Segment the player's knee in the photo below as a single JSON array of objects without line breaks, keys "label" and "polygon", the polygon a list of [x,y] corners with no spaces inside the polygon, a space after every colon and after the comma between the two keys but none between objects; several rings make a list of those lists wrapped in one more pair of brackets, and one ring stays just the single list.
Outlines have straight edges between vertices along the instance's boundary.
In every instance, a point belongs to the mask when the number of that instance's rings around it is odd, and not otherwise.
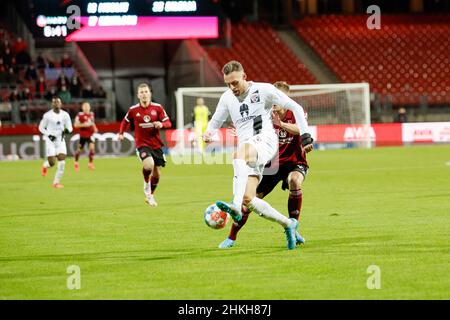
[{"label": "player's knee", "polygon": [[303,176],[298,172],[293,172],[289,177],[288,182],[290,191],[291,190],[296,190],[301,188],[301,185],[303,181]]},{"label": "player's knee", "polygon": [[57,157],[58,160],[61,161],[62,161],[66,159],[66,155],[62,154],[59,154]]},{"label": "player's knee", "polygon": [[52,159],[48,159],[48,162],[51,168],[52,167],[54,166],[56,162],[54,158],[50,158]]}]

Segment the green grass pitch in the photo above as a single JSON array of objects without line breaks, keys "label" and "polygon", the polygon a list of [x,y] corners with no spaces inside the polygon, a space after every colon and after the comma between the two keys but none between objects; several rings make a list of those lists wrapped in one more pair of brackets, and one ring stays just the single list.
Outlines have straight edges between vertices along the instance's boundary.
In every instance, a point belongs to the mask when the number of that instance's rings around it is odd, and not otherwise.
[{"label": "green grass pitch", "polygon": [[[73,169],[73,159],[68,159],[63,182],[66,188],[59,190],[50,187],[56,169],[50,170],[46,179],[40,176],[41,161],[0,162],[0,299],[450,299],[449,259],[450,255],[450,145],[361,150],[314,151],[309,157],[311,169],[303,188],[304,196],[300,230],[307,240],[307,244],[294,251],[287,251],[282,227],[253,214],[239,236],[236,247],[224,251],[216,248],[228,233],[230,225],[222,230],[208,229],[203,220],[203,210],[217,199],[230,200],[232,190],[232,165],[175,165],[170,161],[164,170],[155,196],[160,206],[151,209],[144,202],[139,161],[134,157],[115,159],[96,159],[96,172],[89,172],[85,158],[80,162],[81,170],[78,174]],[[266,199],[276,208],[287,215],[287,195],[279,186]],[[67,289],[67,268],[71,265],[80,266],[81,290]],[[381,289],[367,289],[368,269],[371,265],[379,266]]]}]

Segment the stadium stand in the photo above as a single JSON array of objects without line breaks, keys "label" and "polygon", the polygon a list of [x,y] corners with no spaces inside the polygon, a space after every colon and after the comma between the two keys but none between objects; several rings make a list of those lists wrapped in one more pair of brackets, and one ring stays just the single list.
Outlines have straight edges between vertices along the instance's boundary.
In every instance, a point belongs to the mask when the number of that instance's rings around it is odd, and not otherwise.
[{"label": "stadium stand", "polygon": [[382,15],[382,28],[369,31],[366,25],[367,15],[336,15],[308,16],[301,20],[294,21],[294,25],[298,33],[320,56],[331,70],[344,82],[369,82],[373,92],[390,98],[394,105],[408,104],[412,105],[421,103],[421,99],[427,99],[427,103],[437,105],[450,102],[450,14],[390,15]]},{"label": "stadium stand", "polygon": [[[65,54],[50,57],[39,54],[34,58],[30,56],[27,43],[8,30],[4,25],[0,25],[0,116],[2,120],[17,123],[32,123],[40,120],[42,116],[49,108],[49,101],[53,95],[59,95],[65,104],[65,109],[73,116],[78,112],[80,99],[105,98],[104,93],[93,92],[91,86],[77,69],[69,55]],[[93,99],[93,109],[99,112],[99,119],[104,113],[104,107],[101,102]]]},{"label": "stadium stand", "polygon": [[243,22],[232,26],[232,44],[230,48],[218,47],[204,47],[210,58],[215,61],[219,71],[225,63],[231,60],[239,60],[245,68],[248,78],[252,80],[264,82],[274,82],[280,80],[298,84],[306,84],[317,83],[317,81],[304,65],[280,38],[277,34],[268,24],[262,23],[253,23]]}]

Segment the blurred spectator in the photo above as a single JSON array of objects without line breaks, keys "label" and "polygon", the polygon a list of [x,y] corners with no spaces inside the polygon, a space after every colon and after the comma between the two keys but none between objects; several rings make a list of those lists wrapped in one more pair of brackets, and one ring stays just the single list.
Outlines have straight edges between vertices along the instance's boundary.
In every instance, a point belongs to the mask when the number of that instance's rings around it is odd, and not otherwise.
[{"label": "blurred spectator", "polygon": [[22,70],[22,66],[25,66],[31,63],[31,58],[27,51],[22,51],[16,55],[16,61],[17,63],[20,67]]},{"label": "blurred spectator", "polygon": [[74,74],[70,81],[70,92],[73,98],[78,98],[81,96],[81,92],[82,84],[80,79],[78,75],[76,74]]},{"label": "blurred spectator", "polygon": [[71,68],[73,66],[73,62],[69,55],[70,54],[64,53],[61,59],[60,64],[61,68]]},{"label": "blurred spectator", "polygon": [[100,86],[97,92],[96,97],[101,98],[106,98],[106,93],[102,86]]},{"label": "blurred spectator", "polygon": [[69,85],[69,80],[65,75],[63,72],[61,72],[58,78],[56,83],[57,85],[58,90],[61,91],[63,86],[65,86],[67,88]]},{"label": "blurred spectator", "polygon": [[37,80],[38,76],[37,73],[37,71],[33,63],[31,63],[27,68],[25,75],[25,78],[28,80]]},{"label": "blurred spectator", "polygon": [[46,90],[47,90],[45,79],[43,76],[40,76],[36,83],[36,97],[39,98],[44,98]]},{"label": "blurred spectator", "polygon": [[57,95],[57,88],[54,86],[52,86],[50,90],[50,91],[47,92],[44,97],[46,100],[51,101],[53,97]]},{"label": "blurred spectator", "polygon": [[7,71],[5,64],[4,66],[3,58],[0,58],[0,73],[3,72],[4,72],[6,73],[6,69]]},{"label": "blurred spectator", "polygon": [[94,93],[90,84],[87,84],[83,90],[82,93],[82,98],[94,98]]},{"label": "blurred spectator", "polygon": [[9,101],[11,102],[19,100],[19,93],[17,88],[15,88],[11,93],[9,96]]},{"label": "blurred spectator", "polygon": [[14,55],[15,53],[17,63],[19,66],[31,64],[31,58],[29,54],[26,49],[27,49],[27,45],[25,41],[20,37],[18,37],[13,47]]},{"label": "blurred spectator", "polygon": [[26,88],[18,95],[18,99],[23,101],[24,100],[32,100],[33,97],[31,91],[30,93],[30,89],[28,87],[24,87]]},{"label": "blurred spectator", "polygon": [[10,45],[8,40],[6,39],[3,41],[2,41],[0,49],[0,53],[1,51],[2,53],[6,51],[7,48],[10,48]]},{"label": "blurred spectator", "polygon": [[10,49],[8,48],[7,47],[3,53],[3,56],[2,56],[5,66],[10,67],[12,64],[13,54],[12,54]]},{"label": "blurred spectator", "polygon": [[61,89],[58,94],[58,96],[64,104],[69,103],[70,103],[71,99],[71,95],[69,91],[68,91],[66,86],[64,84],[61,88]]},{"label": "blurred spectator", "polygon": [[48,56],[44,59],[46,59],[46,67],[51,68],[55,68],[55,64],[53,60],[51,60]]},{"label": "blurred spectator", "polygon": [[19,80],[18,76],[15,71],[13,67],[10,67],[8,70],[6,77],[6,82],[8,82],[10,84],[15,84],[19,82]]},{"label": "blurred spectator", "polygon": [[396,116],[394,120],[394,122],[403,123],[408,121],[407,117],[406,110],[405,108],[401,107],[398,111]]},{"label": "blurred spectator", "polygon": [[46,62],[44,58],[41,53],[39,53],[36,59],[36,63],[37,69],[45,69],[46,67]]},{"label": "blurred spectator", "polygon": [[27,47],[27,45],[25,41],[20,37],[18,37],[15,42],[13,48],[14,52],[16,55],[24,51],[26,51]]}]

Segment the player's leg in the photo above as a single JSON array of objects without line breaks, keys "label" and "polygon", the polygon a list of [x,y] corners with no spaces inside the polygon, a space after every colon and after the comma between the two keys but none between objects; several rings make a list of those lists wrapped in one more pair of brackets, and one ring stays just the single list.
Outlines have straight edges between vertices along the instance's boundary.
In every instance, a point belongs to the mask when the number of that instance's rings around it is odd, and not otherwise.
[{"label": "player's leg", "polygon": [[[242,213],[242,219],[238,222],[233,221],[228,237],[218,246],[222,249],[225,248],[229,248],[234,246],[239,232],[243,227],[246,223],[251,212],[244,204],[241,209]],[[256,191],[256,196],[261,199],[271,192],[278,183],[280,179],[275,175],[268,175],[263,177],[262,181],[259,184]]]},{"label": "player's leg", "polygon": [[151,190],[150,177],[155,166],[153,158],[150,155],[142,160],[142,166],[143,164],[142,171],[144,182],[144,192],[146,196],[150,195],[151,194]]},{"label": "player's leg", "polygon": [[159,166],[155,164],[150,180],[151,189],[151,193],[154,194],[155,191],[159,182],[161,170],[161,166]]},{"label": "player's leg", "polygon": [[75,171],[79,171],[79,163],[78,163],[80,155],[83,150],[85,142],[84,143],[83,138],[80,137],[77,147],[77,149],[74,156],[75,159],[74,166]]},{"label": "player's leg", "polygon": [[268,203],[262,199],[256,197],[256,191],[259,181],[259,176],[249,176],[243,200],[243,204],[247,207],[252,211],[265,218],[271,221],[276,222],[282,226],[285,230],[286,238],[287,242],[287,246],[289,250],[295,249],[295,232],[297,223],[295,219],[290,219],[283,215],[275,209]]},{"label": "player's leg", "polygon": [[[239,222],[242,218],[241,208],[243,201],[243,199],[246,188],[248,177],[248,168],[247,164],[255,165],[257,158],[257,152],[254,146],[247,143],[243,143],[234,154],[233,167],[234,171],[233,186],[233,200],[231,204],[221,201],[217,201],[216,204],[220,209],[229,213],[235,222]],[[255,187],[255,193],[256,191],[256,185]]]},{"label": "player's leg", "polygon": [[47,160],[45,160],[42,166],[41,173],[41,174],[44,178],[47,174],[48,169],[52,167],[56,164],[56,148],[54,143],[49,141],[45,141],[46,150],[46,154]]},{"label": "player's leg", "polygon": [[[301,187],[304,180],[304,175],[299,171],[294,170],[290,172],[287,181],[289,187],[288,210],[290,218],[295,218],[298,222],[300,216],[302,204],[302,192]],[[296,233],[296,240],[298,244],[306,243],[305,242],[304,238],[300,235],[298,231]]]},{"label": "player's leg", "polygon": [[65,166],[66,153],[61,150],[61,151],[57,156],[58,161],[57,166],[57,171],[56,171],[53,183],[53,187],[57,188],[61,188],[65,187],[61,184],[61,180],[64,172]]},{"label": "player's leg", "polygon": [[49,156],[48,155],[47,160],[45,160],[42,166],[41,174],[44,178],[47,174],[47,170],[55,165],[56,161],[56,157],[54,156]]},{"label": "player's leg", "polygon": [[90,170],[94,170],[95,168],[94,164],[93,163],[95,151],[95,144],[92,138],[90,138],[89,141],[89,146],[88,144],[89,152],[89,158],[88,167]]}]

